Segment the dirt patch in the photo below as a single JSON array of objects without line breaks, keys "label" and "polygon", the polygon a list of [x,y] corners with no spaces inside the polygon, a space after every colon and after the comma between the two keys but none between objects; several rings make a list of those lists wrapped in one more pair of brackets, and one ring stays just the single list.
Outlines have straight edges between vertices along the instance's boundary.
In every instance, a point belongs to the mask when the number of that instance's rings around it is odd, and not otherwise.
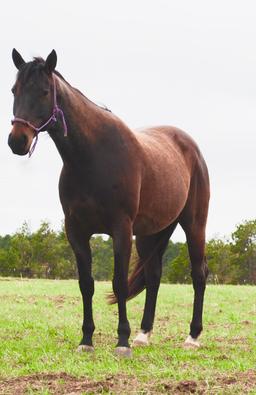
[{"label": "dirt patch", "polygon": [[52,302],[58,309],[58,307],[62,307],[66,304],[70,304],[73,305],[81,303],[81,298],[79,297],[72,297],[64,295],[59,295],[55,296],[45,296],[42,298],[41,296],[41,300],[43,299]]},{"label": "dirt patch", "polygon": [[251,325],[252,323],[252,322],[248,320],[243,320],[245,321],[241,321],[241,324],[246,325]]},{"label": "dirt patch", "polygon": [[26,278],[22,278],[22,280],[19,276],[19,278],[15,277],[0,277],[0,281],[7,282],[16,282],[16,281],[20,282],[24,282],[31,281],[30,279]]},{"label": "dirt patch", "polygon": [[181,381],[177,383],[165,381],[158,385],[159,391],[157,392],[157,387],[152,387],[152,392],[150,390],[149,393],[162,393],[164,392],[169,394],[178,395],[183,394],[212,395],[225,393],[226,394],[240,394],[248,394],[256,389],[256,370],[250,370],[244,372],[240,372],[229,375],[225,375],[213,377],[209,380],[199,380],[201,381],[187,380]]},{"label": "dirt patch", "polygon": [[188,380],[184,381],[180,381],[176,387],[176,392],[185,393],[195,393],[197,390],[198,385],[196,381]]},{"label": "dirt patch", "polygon": [[74,394],[79,394],[91,392],[92,393],[100,393],[111,390],[112,382],[107,380],[98,382],[89,380],[86,378],[79,378],[63,373],[57,374],[38,374],[30,376],[25,376],[11,379],[0,382],[0,395],[23,395],[28,394],[29,391],[42,391],[47,389],[50,393],[55,395]]},{"label": "dirt patch", "polygon": [[146,384],[140,383],[136,377],[128,376],[123,374],[112,376],[108,376],[103,380],[97,381],[91,380],[86,377],[79,378],[65,373],[58,373],[54,374],[38,374],[9,379],[0,381],[0,395],[27,395],[31,393],[36,393],[40,391],[46,391],[53,395],[72,395],[109,393],[113,394],[126,393],[136,394],[139,393],[144,394],[151,393],[151,391],[148,387],[154,388],[156,386],[152,383]]},{"label": "dirt patch", "polygon": [[48,374],[39,374],[3,380],[0,383],[0,395],[27,395],[30,393],[36,393],[40,391],[47,391],[51,394],[56,395],[75,395],[88,393],[93,394],[106,393],[117,394],[121,393],[124,394],[128,393],[133,394],[156,394],[165,393],[177,395],[184,394],[199,394],[197,395],[225,393],[230,394],[247,394],[256,388],[256,370],[251,370],[244,372],[240,372],[229,375],[225,375],[213,377],[209,380],[202,380],[198,381],[192,380],[185,380],[178,382],[171,380],[165,380],[141,382],[134,376],[128,376],[123,374],[108,376],[104,380],[96,381],[91,380],[85,377],[79,378],[73,376],[66,373]]},{"label": "dirt patch", "polygon": [[62,308],[66,303],[70,303],[69,302],[66,297],[62,295],[58,295],[58,296],[47,297],[47,300],[51,301],[57,308]]},{"label": "dirt patch", "polygon": [[248,340],[247,338],[243,337],[230,337],[230,339],[229,339],[226,337],[214,337],[214,341],[216,344],[225,345],[228,341],[228,345],[233,346],[237,344],[242,345],[246,345]]},{"label": "dirt patch", "polygon": [[256,370],[252,369],[248,369],[250,370],[244,372],[240,372],[227,376],[218,377],[217,383],[223,387],[227,386],[236,388],[238,387],[242,389],[244,391],[240,393],[248,393],[252,391],[254,389],[256,389]]},{"label": "dirt patch", "polygon": [[50,302],[56,305],[57,307],[62,306],[66,303],[68,304],[72,304],[73,305],[81,303],[81,298],[79,297],[74,297],[63,295],[52,296],[44,295],[35,296],[33,295],[26,297],[28,296],[16,295],[2,295],[2,299],[3,297],[5,301],[10,301],[16,303],[20,303],[24,304],[28,303],[33,304],[37,304],[41,302]]}]

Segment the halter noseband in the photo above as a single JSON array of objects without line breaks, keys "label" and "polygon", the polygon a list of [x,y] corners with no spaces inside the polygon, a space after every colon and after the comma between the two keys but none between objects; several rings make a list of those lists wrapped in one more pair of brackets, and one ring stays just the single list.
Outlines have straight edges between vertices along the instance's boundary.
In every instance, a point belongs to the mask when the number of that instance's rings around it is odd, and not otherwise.
[{"label": "halter noseband", "polygon": [[64,136],[67,136],[67,127],[64,114],[62,110],[58,105],[57,103],[56,84],[54,76],[52,74],[53,78],[53,109],[51,117],[41,126],[39,127],[34,126],[32,123],[24,119],[17,117],[13,117],[15,118],[11,121],[12,125],[15,123],[21,123],[29,127],[34,130],[35,136],[35,140],[32,146],[29,151],[29,157],[31,157],[32,153],[33,153],[36,146],[38,140],[38,136],[39,132],[47,126],[53,121],[53,122],[57,122],[57,118],[58,114],[60,114],[64,129]]}]

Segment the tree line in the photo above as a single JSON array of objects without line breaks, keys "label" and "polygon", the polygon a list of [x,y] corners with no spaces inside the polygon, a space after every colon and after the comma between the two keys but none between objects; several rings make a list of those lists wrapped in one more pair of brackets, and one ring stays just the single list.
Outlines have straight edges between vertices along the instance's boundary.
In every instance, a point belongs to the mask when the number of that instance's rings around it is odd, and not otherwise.
[{"label": "tree line", "polygon": [[[15,234],[11,235],[0,236],[0,276],[59,279],[68,279],[77,278],[76,264],[74,255],[65,235],[64,227],[58,231],[53,230],[48,222],[43,222],[37,231],[32,232],[26,222]],[[248,220],[239,224],[228,239],[214,238],[208,241],[206,247],[206,253],[209,269],[209,276],[208,281],[212,283],[229,284],[256,284],[256,220]],[[179,242],[175,243],[170,240],[163,259],[163,268],[162,281],[172,283],[191,283],[189,258],[186,243]],[[93,275],[96,280],[111,280],[113,273],[113,264],[114,264],[111,238],[104,238],[99,235],[91,238],[91,244],[93,263]],[[135,246],[132,253],[131,268],[136,257]]]}]

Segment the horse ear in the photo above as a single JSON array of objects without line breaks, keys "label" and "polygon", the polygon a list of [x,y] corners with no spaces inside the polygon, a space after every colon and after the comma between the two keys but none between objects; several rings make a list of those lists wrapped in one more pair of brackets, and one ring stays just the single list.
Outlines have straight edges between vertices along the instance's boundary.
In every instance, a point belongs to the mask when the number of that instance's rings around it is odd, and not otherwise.
[{"label": "horse ear", "polygon": [[23,64],[25,64],[25,62],[21,55],[19,53],[15,48],[13,48],[12,53],[12,57],[14,64],[19,71],[20,69]]},{"label": "horse ear", "polygon": [[53,49],[49,55],[48,56],[45,63],[45,69],[48,74],[51,74],[54,70],[56,66],[57,62],[57,55],[55,50]]}]

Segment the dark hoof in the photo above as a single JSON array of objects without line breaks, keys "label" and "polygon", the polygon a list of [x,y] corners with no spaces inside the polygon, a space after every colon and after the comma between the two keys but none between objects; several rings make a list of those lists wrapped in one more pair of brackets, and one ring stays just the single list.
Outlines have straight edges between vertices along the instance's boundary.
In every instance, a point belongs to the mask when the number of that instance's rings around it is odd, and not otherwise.
[{"label": "dark hoof", "polygon": [[117,346],[114,352],[116,356],[124,357],[127,358],[131,358],[132,356],[132,352],[130,347],[123,347],[119,346],[118,348]]},{"label": "dark hoof", "polygon": [[94,348],[93,346],[85,345],[79,345],[77,349],[77,352],[81,353],[82,352],[90,352],[88,353],[94,352]]}]

